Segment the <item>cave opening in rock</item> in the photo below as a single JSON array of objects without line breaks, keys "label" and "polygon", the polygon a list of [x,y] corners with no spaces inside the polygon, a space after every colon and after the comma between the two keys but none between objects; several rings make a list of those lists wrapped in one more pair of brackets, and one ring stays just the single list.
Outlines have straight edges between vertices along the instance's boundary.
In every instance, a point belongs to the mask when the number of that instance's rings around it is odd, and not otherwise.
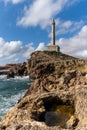
[{"label": "cave opening in rock", "polygon": [[38,121],[43,122],[47,123],[46,124],[46,125],[51,126],[57,126],[55,125],[65,126],[66,122],[69,120],[72,115],[74,115],[74,107],[73,102],[71,105],[71,102],[69,100],[65,101],[62,100],[57,97],[47,97],[49,98],[45,98],[43,99],[43,103],[45,110],[45,111],[39,114],[38,117]]},{"label": "cave opening in rock", "polygon": [[59,105],[63,104],[62,100],[57,99],[56,97],[51,97],[53,98],[49,97],[51,98],[47,98],[45,99],[44,97],[43,102],[45,110],[45,112],[42,112],[39,116],[39,121],[44,122],[45,122],[45,116],[47,112],[50,112],[55,110],[51,110],[57,105]]}]

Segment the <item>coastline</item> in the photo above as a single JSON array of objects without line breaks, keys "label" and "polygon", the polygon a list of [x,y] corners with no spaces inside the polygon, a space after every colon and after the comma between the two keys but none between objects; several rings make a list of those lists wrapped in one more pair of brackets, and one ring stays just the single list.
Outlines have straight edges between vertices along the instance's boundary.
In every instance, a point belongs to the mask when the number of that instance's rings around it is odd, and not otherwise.
[{"label": "coastline", "polygon": [[[87,91],[87,60],[83,60],[79,59],[63,54],[59,52],[49,52],[43,51],[45,52],[34,52],[31,56],[31,57],[28,61],[27,67],[29,75],[31,79],[34,79],[34,83],[31,86],[27,91],[25,95],[13,109],[9,111],[3,119],[1,125],[0,124],[1,130],[6,129],[11,130],[11,129],[15,130],[18,128],[21,130],[32,130],[37,128],[37,130],[66,130],[64,129],[71,130],[73,129],[78,130],[86,130],[87,128],[86,120],[87,120]],[[58,120],[60,116],[66,117],[66,111],[65,113],[67,105],[68,106],[72,107],[73,111],[73,113],[72,114],[68,113],[69,115],[69,119],[65,118],[65,122],[58,124]],[[54,125],[52,118],[56,119],[55,120]],[[50,127],[49,122],[49,120],[52,124]],[[55,110],[54,108],[55,104],[57,108]],[[61,110],[59,109],[59,106],[61,106]],[[63,115],[60,114],[62,110]],[[50,108],[52,109],[47,109]],[[52,113],[53,110],[53,115]],[[15,126],[13,125],[16,124]]]},{"label": "coastline", "polygon": [[29,76],[21,77],[15,76],[17,77],[13,78],[7,79],[7,75],[0,75],[0,121],[2,120],[3,116],[5,116],[8,111],[13,108],[16,103],[17,105],[17,103],[20,99],[21,98],[25,95],[26,92],[29,87],[29,86],[31,83],[31,81],[29,81]]}]

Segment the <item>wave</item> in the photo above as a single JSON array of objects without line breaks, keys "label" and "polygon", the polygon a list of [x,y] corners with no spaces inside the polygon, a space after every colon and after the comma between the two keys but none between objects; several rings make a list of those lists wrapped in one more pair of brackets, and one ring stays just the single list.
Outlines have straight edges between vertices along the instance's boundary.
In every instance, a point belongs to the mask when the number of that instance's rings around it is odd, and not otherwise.
[{"label": "wave", "polygon": [[15,78],[13,78],[7,79],[6,75],[0,75],[0,121],[1,121],[3,116],[17,103],[20,98],[22,98],[29,87],[32,83],[32,82],[33,81],[29,80],[29,76],[25,76],[21,77],[19,76],[15,76]]},{"label": "wave", "polygon": [[15,95],[10,96],[12,97],[6,98],[8,97],[2,97],[4,96],[0,95],[0,120],[2,120],[2,118],[13,106],[17,103],[19,99],[23,97],[26,91],[25,89],[25,91],[21,91],[21,92]]},{"label": "wave", "polygon": [[0,79],[6,79],[7,75],[0,75]]},{"label": "wave", "polygon": [[13,78],[11,78],[7,79],[7,75],[0,75],[0,80],[29,80],[29,76],[16,76]]},{"label": "wave", "polygon": [[28,79],[29,81],[29,76],[15,76],[14,79],[23,80]]}]

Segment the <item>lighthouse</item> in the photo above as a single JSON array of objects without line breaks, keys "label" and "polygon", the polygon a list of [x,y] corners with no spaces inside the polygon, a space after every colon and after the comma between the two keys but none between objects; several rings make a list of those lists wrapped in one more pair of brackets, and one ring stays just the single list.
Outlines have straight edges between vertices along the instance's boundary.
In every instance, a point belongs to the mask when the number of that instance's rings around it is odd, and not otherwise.
[{"label": "lighthouse", "polygon": [[52,45],[55,45],[55,22],[53,18],[52,23]]},{"label": "lighthouse", "polygon": [[55,20],[53,18],[52,23],[52,34],[51,45],[46,46],[46,51],[53,51],[60,52],[60,48],[57,44],[56,46],[55,35]]}]

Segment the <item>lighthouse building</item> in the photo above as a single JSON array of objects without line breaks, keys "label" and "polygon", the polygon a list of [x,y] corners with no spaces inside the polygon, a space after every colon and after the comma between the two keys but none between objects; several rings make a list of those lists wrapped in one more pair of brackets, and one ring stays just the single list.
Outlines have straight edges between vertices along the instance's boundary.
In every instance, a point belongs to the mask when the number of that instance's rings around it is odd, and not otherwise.
[{"label": "lighthouse building", "polygon": [[52,23],[52,38],[51,45],[46,46],[46,50],[49,51],[54,51],[59,52],[60,51],[60,47],[59,46],[55,44],[55,22],[53,18]]}]

